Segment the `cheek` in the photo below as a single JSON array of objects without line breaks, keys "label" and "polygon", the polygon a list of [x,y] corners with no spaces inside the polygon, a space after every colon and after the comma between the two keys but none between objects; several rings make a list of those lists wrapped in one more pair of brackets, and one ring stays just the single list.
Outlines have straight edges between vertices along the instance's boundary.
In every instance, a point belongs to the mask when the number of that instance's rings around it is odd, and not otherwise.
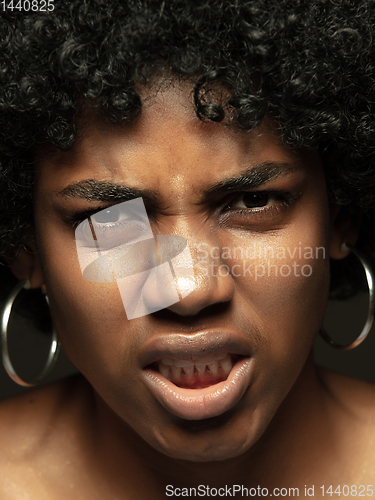
[{"label": "cheek", "polygon": [[[78,369],[84,373],[92,370],[92,361],[96,365],[99,359],[105,355],[114,359],[114,365],[119,355],[119,348],[121,344],[132,341],[131,335],[124,335],[128,322],[116,282],[110,283],[96,283],[90,282],[83,278],[76,251],[75,242],[60,242],[58,238],[45,231],[46,236],[41,246],[45,280],[55,327],[57,331],[63,348],[68,356]],[[49,244],[49,240],[54,242],[53,247]],[[106,370],[111,370],[108,363]]]},{"label": "cheek", "polygon": [[297,259],[282,261],[275,259],[264,264],[266,271],[264,276],[258,277],[256,292],[252,294],[251,304],[256,317],[259,321],[261,330],[265,333],[274,353],[289,353],[292,357],[300,352],[304,355],[310,348],[312,342],[319,329],[323,318],[327,297],[329,284],[327,262],[322,259]]},{"label": "cheek", "polygon": [[115,361],[119,354],[118,347],[124,340],[120,333],[127,321],[122,303],[116,285],[83,283],[78,275],[76,280],[72,277],[68,280],[55,275],[53,281],[48,289],[52,289],[51,308],[55,324],[62,346],[73,363],[84,373],[92,371],[92,363],[96,364],[103,356],[111,356]]},{"label": "cheek", "polygon": [[83,279],[80,269],[71,268],[69,274],[51,260],[48,264],[53,266],[54,274],[47,282],[49,292],[51,296],[51,309],[56,329],[63,349],[68,357],[110,407],[126,421],[147,425],[144,409],[147,399],[134,375],[139,371],[138,360],[139,346],[147,335],[144,324],[136,319],[129,321],[126,316],[120,293],[116,283],[92,283]]},{"label": "cheek", "polygon": [[226,263],[235,275],[238,303],[237,307],[247,315],[243,314],[244,320],[253,324],[260,333],[266,346],[267,355],[284,362],[293,359],[298,367],[304,362],[322,322],[328,294],[329,282],[329,260],[326,256],[327,234],[324,224],[317,224],[305,232],[296,229],[274,236],[267,235],[258,236],[245,246],[241,240],[236,248],[231,247],[232,257],[236,255],[235,250],[241,247],[247,249],[242,258],[227,259]]}]

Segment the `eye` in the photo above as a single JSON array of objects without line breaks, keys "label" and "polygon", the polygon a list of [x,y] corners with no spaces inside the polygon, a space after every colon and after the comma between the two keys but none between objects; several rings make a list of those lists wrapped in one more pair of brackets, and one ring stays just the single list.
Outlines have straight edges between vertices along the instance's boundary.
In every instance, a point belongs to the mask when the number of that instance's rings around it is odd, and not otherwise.
[{"label": "eye", "polygon": [[144,222],[147,218],[146,214],[141,212],[139,208],[130,206],[126,202],[115,205],[107,207],[98,211],[94,213],[90,214],[91,222],[96,226],[106,226],[114,228],[118,224],[134,222]]},{"label": "eye", "polygon": [[148,218],[143,203],[141,204],[135,200],[124,202],[116,205],[104,207],[96,212],[91,211],[75,214],[75,219],[82,219],[76,228],[75,233],[76,240],[80,241],[80,244],[88,248],[100,247],[100,251],[105,251],[120,245],[125,245],[140,239],[152,238],[152,232]]},{"label": "eye", "polygon": [[230,205],[232,209],[244,209],[261,208],[266,206],[276,201],[276,197],[274,194],[267,192],[249,192],[244,194],[240,197],[235,202]]},{"label": "eye", "polygon": [[118,222],[120,218],[120,211],[118,207],[116,206],[112,206],[100,211],[96,213],[91,216],[92,221],[99,224],[112,223]]},{"label": "eye", "polygon": [[261,191],[253,191],[233,193],[221,212],[220,223],[227,227],[231,226],[236,227],[248,227],[257,228],[260,230],[266,229],[283,223],[295,201],[299,199],[302,193],[293,193],[283,190],[265,190]]}]

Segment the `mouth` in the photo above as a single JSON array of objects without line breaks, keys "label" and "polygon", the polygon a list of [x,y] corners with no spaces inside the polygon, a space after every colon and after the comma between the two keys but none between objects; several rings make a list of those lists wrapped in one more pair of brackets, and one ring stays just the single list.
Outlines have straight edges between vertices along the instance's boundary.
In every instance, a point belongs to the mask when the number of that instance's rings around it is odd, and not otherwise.
[{"label": "mouth", "polygon": [[206,388],[226,380],[234,365],[238,361],[241,356],[232,354],[226,352],[215,354],[198,359],[176,359],[169,357],[159,360],[151,364],[148,368],[160,374],[179,388],[198,389]]},{"label": "mouth", "polygon": [[220,332],[207,332],[191,336],[175,335],[153,341],[146,351],[144,358],[147,362],[143,366],[142,374],[145,384],[157,400],[172,414],[187,420],[198,420],[215,417],[227,411],[240,401],[250,384],[253,371],[253,359],[250,355],[248,347],[243,341],[231,335]]}]

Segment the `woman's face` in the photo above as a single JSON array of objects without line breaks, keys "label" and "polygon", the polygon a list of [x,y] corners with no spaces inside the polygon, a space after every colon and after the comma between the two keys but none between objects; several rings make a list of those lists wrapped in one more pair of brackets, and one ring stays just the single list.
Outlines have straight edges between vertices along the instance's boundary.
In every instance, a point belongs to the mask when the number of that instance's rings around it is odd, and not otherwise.
[{"label": "woman's face", "polygon": [[[301,372],[323,317],[329,280],[328,247],[330,224],[324,175],[318,156],[314,151],[291,151],[281,144],[275,128],[265,125],[251,133],[239,132],[224,124],[204,123],[196,118],[189,89],[176,84],[147,100],[137,121],[126,126],[113,126],[88,117],[73,151],[39,156],[35,200],[36,238],[54,322],[65,352],[99,394],[99,404],[110,407],[118,417],[154,448],[172,457],[196,461],[220,460],[237,456],[250,448],[262,434]],[[77,255],[74,227],[90,213],[129,199],[125,187],[140,190],[154,234],[183,236],[187,241],[194,264],[194,290],[186,297],[161,311],[128,320],[116,282],[90,282],[83,277]],[[71,186],[88,180],[104,181],[115,185],[111,193],[124,193],[115,200],[96,183]],[[152,272],[144,281],[153,294],[152,300],[158,301],[157,285],[149,286]],[[118,231],[127,231],[120,216],[116,224],[116,216],[110,224]],[[194,367],[180,369],[187,362]]]}]

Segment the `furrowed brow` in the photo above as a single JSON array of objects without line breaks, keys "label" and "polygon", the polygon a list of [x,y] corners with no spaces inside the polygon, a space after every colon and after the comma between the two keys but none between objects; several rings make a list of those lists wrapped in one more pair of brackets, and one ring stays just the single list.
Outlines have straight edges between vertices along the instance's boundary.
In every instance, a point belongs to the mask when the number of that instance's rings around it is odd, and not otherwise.
[{"label": "furrowed brow", "polygon": [[[93,179],[86,179],[70,185],[54,194],[65,199],[74,198],[85,199],[89,201],[102,201],[106,202],[127,201],[137,198],[142,197],[145,203],[151,206],[160,207],[162,204],[158,194],[154,191],[146,189],[140,189],[119,184],[112,183],[108,181],[100,181]],[[236,191],[257,187],[265,183],[273,180],[280,176],[289,176],[292,172],[297,170],[300,166],[296,163],[278,162],[265,162],[256,165],[246,170],[236,177],[230,177],[219,182],[208,189],[204,195],[204,202],[209,201],[221,195]]]},{"label": "furrowed brow", "polygon": [[123,185],[113,183],[106,181],[100,181],[93,179],[88,179],[69,185],[61,191],[55,193],[57,196],[65,198],[76,198],[85,199],[91,201],[103,201],[107,202],[118,201],[128,201],[137,198],[142,197],[144,201],[154,205],[158,204],[158,197],[155,192],[148,190],[144,190]]},{"label": "furrowed brow", "polygon": [[300,166],[296,163],[276,162],[264,162],[254,166],[235,177],[230,177],[221,181],[210,188],[205,194],[205,202],[232,191],[239,191],[246,189],[258,187],[267,182],[269,182],[281,176],[289,176],[292,172],[297,170]]}]

